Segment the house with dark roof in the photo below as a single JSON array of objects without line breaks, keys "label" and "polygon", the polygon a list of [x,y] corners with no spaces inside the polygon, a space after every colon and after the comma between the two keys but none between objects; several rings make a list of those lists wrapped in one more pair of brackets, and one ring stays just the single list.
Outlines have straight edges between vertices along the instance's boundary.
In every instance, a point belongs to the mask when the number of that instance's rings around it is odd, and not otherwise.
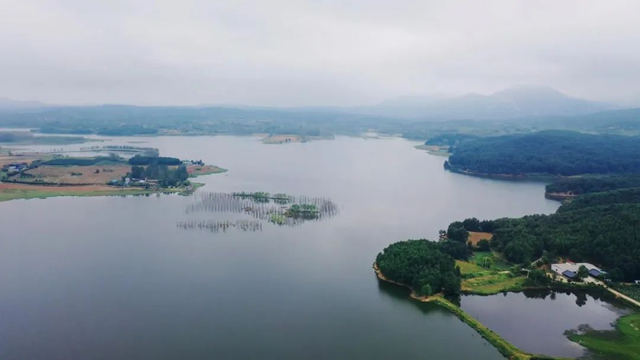
[{"label": "house with dark roof", "polygon": [[562,272],[562,275],[568,278],[569,279],[574,279],[576,276],[577,274],[578,273],[570,270],[565,270],[567,271]]}]

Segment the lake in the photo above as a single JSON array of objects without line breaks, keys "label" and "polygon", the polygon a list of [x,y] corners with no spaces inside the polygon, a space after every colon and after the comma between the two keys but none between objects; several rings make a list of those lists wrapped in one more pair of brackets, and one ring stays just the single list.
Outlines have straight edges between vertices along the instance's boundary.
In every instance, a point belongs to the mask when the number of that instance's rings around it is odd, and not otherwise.
[{"label": "lake", "polygon": [[[393,241],[423,238],[437,239],[439,229],[446,228],[450,222],[474,216],[482,219],[554,212],[560,203],[544,199],[544,183],[514,182],[475,178],[443,171],[443,159],[412,148],[415,143],[396,138],[376,140],[344,137],[328,140],[280,145],[264,145],[255,137],[119,137],[101,145],[135,145],[160,148],[161,155],[203,160],[230,170],[226,173],[197,178],[206,185],[193,196],[164,195],[137,197],[56,198],[0,202],[0,288],[0,359],[177,359],[230,358],[297,359],[360,358],[377,359],[427,357],[438,359],[501,359],[502,355],[459,319],[436,306],[409,301],[406,291],[379,282],[370,266],[379,252]],[[340,212],[324,221],[309,221],[294,227],[264,223],[260,231],[245,231],[235,228],[222,232],[178,227],[179,222],[248,219],[247,214],[200,211],[188,213],[187,209],[198,201],[198,192],[265,191],[333,199]],[[33,146],[37,149],[63,148],[75,151],[92,143],[63,146]]]}]

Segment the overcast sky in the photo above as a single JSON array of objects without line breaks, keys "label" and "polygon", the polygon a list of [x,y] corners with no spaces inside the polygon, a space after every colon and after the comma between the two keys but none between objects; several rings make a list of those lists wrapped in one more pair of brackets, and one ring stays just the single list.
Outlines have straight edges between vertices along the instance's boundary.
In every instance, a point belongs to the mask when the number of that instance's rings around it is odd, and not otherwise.
[{"label": "overcast sky", "polygon": [[56,1],[0,0],[0,96],[23,100],[38,100],[53,103],[195,104],[237,104],[282,106],[367,104],[403,95],[490,93],[515,84],[547,85],[574,96],[640,106],[640,1],[592,0],[467,1],[295,0],[231,1],[218,0],[176,1],[60,0]]}]

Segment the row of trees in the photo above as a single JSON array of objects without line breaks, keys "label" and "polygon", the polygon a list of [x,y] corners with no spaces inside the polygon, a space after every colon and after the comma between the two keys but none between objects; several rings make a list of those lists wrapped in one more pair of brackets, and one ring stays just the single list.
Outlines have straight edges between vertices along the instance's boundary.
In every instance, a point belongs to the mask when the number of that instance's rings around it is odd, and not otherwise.
[{"label": "row of trees", "polygon": [[389,279],[409,286],[415,291],[424,296],[442,292],[449,295],[459,295],[461,285],[460,272],[451,253],[455,254],[459,252],[468,257],[468,250],[464,244],[449,242],[438,243],[422,239],[424,240],[408,240],[395,243],[387,247],[376,257],[376,263],[381,272]]},{"label": "row of trees", "polygon": [[476,218],[469,218],[462,221],[457,221],[450,224],[446,232],[447,238],[454,241],[465,243],[467,242],[469,236],[469,232],[493,232],[493,221],[489,221],[485,220],[481,221]]},{"label": "row of trees", "polygon": [[189,175],[185,165],[180,165],[174,169],[168,168],[170,167],[164,164],[160,165],[154,162],[146,167],[138,166],[132,166],[130,174],[132,178],[143,179],[149,179],[158,180],[158,184],[161,186],[175,186],[183,184],[188,181]]},{"label": "row of trees", "polygon": [[636,137],[630,137],[610,135],[593,135],[564,131],[544,131],[536,133],[521,135],[510,135],[480,138],[462,142],[452,150],[453,154],[445,165],[451,168],[486,174],[546,174],[567,176],[585,174],[621,174],[640,173],[640,140]]},{"label": "row of trees", "polygon": [[177,158],[170,157],[150,156],[137,155],[129,159],[128,163],[131,165],[141,166],[153,164],[174,166],[183,164],[181,160]]}]

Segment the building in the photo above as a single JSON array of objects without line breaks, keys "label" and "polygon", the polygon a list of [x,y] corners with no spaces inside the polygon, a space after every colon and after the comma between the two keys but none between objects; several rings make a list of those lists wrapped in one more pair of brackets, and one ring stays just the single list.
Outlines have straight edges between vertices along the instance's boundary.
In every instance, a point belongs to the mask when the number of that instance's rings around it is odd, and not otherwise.
[{"label": "building", "polygon": [[577,275],[578,271],[581,266],[585,266],[587,268],[589,275],[596,278],[607,273],[594,265],[589,263],[579,263],[567,262],[565,263],[551,264],[551,270],[558,274],[566,277],[572,280]]}]

